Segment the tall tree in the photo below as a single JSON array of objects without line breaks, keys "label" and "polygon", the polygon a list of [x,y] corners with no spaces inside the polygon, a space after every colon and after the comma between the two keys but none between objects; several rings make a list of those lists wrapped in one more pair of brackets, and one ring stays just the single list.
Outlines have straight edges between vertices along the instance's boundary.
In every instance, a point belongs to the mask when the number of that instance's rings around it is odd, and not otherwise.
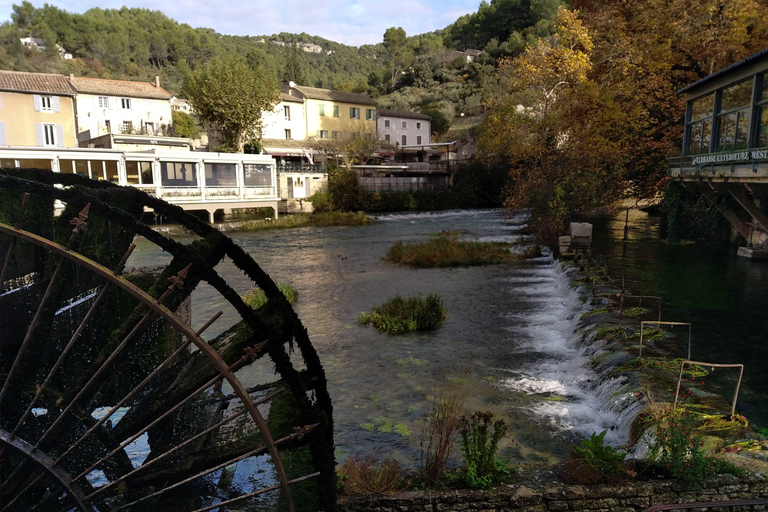
[{"label": "tall tree", "polygon": [[503,61],[500,68],[501,82],[507,92],[493,104],[485,120],[479,141],[479,148],[484,158],[491,161],[500,159],[510,162],[511,188],[504,205],[513,211],[526,209],[532,213],[531,222],[540,240],[554,247],[569,218],[612,203],[623,189],[623,166],[621,161],[625,116],[613,103],[609,93],[589,77],[593,44],[589,34],[575,12],[560,8],[554,24],[555,35],[528,48],[520,57]]},{"label": "tall tree", "polygon": [[279,89],[273,78],[260,68],[253,70],[241,59],[235,58],[215,59],[191,72],[188,76],[184,86],[184,91],[191,105],[201,120],[210,126],[215,126],[222,135],[225,149],[242,152],[244,144],[261,125],[263,111],[271,111],[279,98]]},{"label": "tall tree", "polygon": [[413,58],[413,53],[406,36],[406,32],[400,27],[391,27],[385,31],[383,38],[387,57],[387,64],[391,79],[391,88],[394,89],[397,83],[397,79],[402,71],[408,67]]}]

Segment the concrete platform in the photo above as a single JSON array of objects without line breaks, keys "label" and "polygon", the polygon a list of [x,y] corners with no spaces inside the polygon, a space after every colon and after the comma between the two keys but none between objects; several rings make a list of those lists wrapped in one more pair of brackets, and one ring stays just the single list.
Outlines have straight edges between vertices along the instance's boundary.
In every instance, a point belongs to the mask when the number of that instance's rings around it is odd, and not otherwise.
[{"label": "concrete platform", "polygon": [[738,250],[737,255],[743,257],[751,259],[768,259],[768,250],[753,249],[746,247],[739,247]]}]

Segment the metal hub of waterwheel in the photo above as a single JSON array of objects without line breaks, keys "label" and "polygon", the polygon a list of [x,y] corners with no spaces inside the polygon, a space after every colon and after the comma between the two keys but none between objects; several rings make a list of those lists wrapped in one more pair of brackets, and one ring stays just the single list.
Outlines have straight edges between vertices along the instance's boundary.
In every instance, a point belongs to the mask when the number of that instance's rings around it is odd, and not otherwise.
[{"label": "metal hub of waterwheel", "polygon": [[[77,176],[38,171],[0,170],[0,456],[0,511],[152,511],[258,510],[269,508],[331,510],[335,504],[331,403],[322,366],[299,319],[270,277],[231,239],[174,206],[135,190]],[[173,256],[169,264],[151,272],[125,273],[135,235],[140,235]],[[226,257],[268,297],[265,306],[250,308],[214,268]],[[229,314],[190,322],[189,302],[192,292],[203,283],[212,288]],[[182,244],[153,230],[140,220],[146,208],[178,223],[196,236],[194,242]],[[240,371],[256,362],[271,365],[270,380],[247,387],[237,378]]]}]

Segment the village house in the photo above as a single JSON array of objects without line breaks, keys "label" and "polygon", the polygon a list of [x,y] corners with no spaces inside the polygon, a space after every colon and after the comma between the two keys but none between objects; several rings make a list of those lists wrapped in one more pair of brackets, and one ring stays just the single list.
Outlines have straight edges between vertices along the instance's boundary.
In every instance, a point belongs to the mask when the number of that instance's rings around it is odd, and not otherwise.
[{"label": "village house", "polygon": [[10,71],[0,71],[0,146],[77,147],[74,109],[76,92],[69,81],[63,75]]},{"label": "village house", "polygon": [[430,145],[431,121],[431,117],[427,115],[415,112],[385,109],[387,110],[379,110],[377,124],[378,138],[387,142],[394,146],[421,145]]},{"label": "village house", "polygon": [[338,138],[355,134],[365,135],[375,137],[376,131],[376,101],[364,94],[286,84],[283,91],[288,95],[303,100],[305,124],[305,133],[308,138],[314,137],[320,139]]},{"label": "village house", "polygon": [[155,77],[154,83],[77,77],[70,75],[70,82],[77,93],[76,100],[76,109],[78,132],[78,141],[81,147],[116,148],[137,150],[158,147],[189,150],[189,139],[172,137],[171,94],[160,86],[159,77]]}]

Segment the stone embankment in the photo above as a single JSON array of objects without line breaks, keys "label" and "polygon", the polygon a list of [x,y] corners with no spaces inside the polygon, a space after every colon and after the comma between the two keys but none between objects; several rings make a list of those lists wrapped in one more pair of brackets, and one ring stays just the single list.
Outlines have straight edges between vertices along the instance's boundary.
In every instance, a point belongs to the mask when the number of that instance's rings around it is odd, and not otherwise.
[{"label": "stone embankment", "polygon": [[[472,512],[580,512],[642,512],[654,505],[768,498],[768,478],[756,476],[738,478],[732,475],[721,475],[707,481],[703,488],[696,490],[687,486],[682,482],[673,480],[636,482],[619,485],[598,485],[588,486],[551,483],[539,487],[519,484],[513,484],[486,491],[468,490],[436,492],[432,491],[418,491],[389,496],[341,499],[340,509],[352,512],[447,512],[451,511]],[[768,510],[767,506],[754,506],[752,510]]]}]

